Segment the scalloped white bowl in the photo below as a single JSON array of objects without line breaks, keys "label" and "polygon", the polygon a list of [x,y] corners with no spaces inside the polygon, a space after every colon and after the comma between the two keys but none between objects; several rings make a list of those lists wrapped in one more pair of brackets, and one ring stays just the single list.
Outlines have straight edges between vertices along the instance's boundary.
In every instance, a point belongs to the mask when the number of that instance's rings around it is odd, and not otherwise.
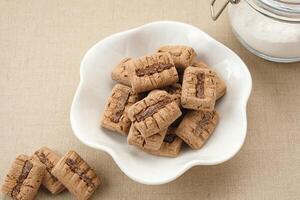
[{"label": "scalloped white bowl", "polygon": [[[127,176],[136,181],[145,184],[161,184],[169,182],[175,179],[192,167],[198,165],[212,165],[221,163],[233,157],[239,150],[243,144],[246,136],[247,125],[246,110],[247,101],[251,92],[252,82],[251,76],[246,66],[240,58],[232,51],[212,38],[207,34],[196,27],[183,23],[167,21],[159,21],[151,23],[126,31],[112,35],[99,42],[90,49],[85,55],[81,63],[80,70],[80,83],[76,92],[71,108],[70,118],[73,131],[77,138],[88,146],[104,151],[111,155],[114,160],[120,168]],[[115,83],[111,80],[110,75],[112,69],[123,57],[137,57],[153,52],[160,46],[166,44],[183,44],[193,47],[196,51],[198,55],[197,59],[205,60],[226,82],[228,89],[227,93],[217,104],[216,108],[220,115],[220,121],[214,133],[201,150],[192,150],[185,147],[177,158],[168,158],[149,155],[139,150],[133,146],[128,145],[125,137],[101,128],[99,124],[106,100],[110,94],[112,88]]]}]

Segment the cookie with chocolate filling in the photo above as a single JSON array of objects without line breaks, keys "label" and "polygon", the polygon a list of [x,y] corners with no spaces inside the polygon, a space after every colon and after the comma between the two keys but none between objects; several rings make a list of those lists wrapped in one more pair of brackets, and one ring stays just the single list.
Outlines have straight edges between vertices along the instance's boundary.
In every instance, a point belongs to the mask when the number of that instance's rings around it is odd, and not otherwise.
[{"label": "cookie with chocolate filling", "polygon": [[53,194],[57,194],[63,191],[65,188],[61,182],[54,176],[53,177],[52,170],[55,165],[56,165],[60,158],[60,156],[50,149],[46,147],[42,147],[34,153],[33,157],[37,159],[41,164],[45,165],[46,169],[45,175],[42,182],[42,185],[46,188]]},{"label": "cookie with chocolate filling", "polygon": [[186,143],[193,149],[200,149],[212,134],[216,127],[219,121],[219,117],[218,113],[214,110],[215,111],[191,111],[187,113],[181,122],[176,130],[176,134]]},{"label": "cookie with chocolate filling", "polygon": [[178,74],[170,54],[168,53],[156,53],[154,54],[148,55],[134,59],[133,59],[126,63],[130,79],[131,86],[134,92],[139,92],[149,91],[151,90],[167,86],[176,83],[178,80]]},{"label": "cookie with chocolate filling", "polygon": [[79,200],[85,200],[90,198],[95,191],[100,185],[100,179],[93,169],[74,151],[69,151],[66,155],[61,158],[52,170],[52,174],[61,182],[62,182],[67,189]]},{"label": "cookie with chocolate filling", "polygon": [[139,94],[134,93],[130,87],[120,84],[116,84],[112,90],[111,96],[108,98],[106,106],[104,110],[104,111],[101,122],[101,126],[105,128],[110,130],[115,131],[123,135],[124,135],[128,134],[131,124],[131,122],[128,116],[127,112],[129,107],[140,99],[141,95]]},{"label": "cookie with chocolate filling", "polygon": [[181,103],[182,107],[189,109],[198,110],[206,110],[211,111],[214,109],[216,98],[216,83],[215,74],[212,70],[208,69],[193,67],[188,67],[185,71],[182,86]]},{"label": "cookie with chocolate filling", "polygon": [[12,198],[18,200],[33,200],[35,197],[42,182],[45,172],[46,167],[35,159],[25,155],[19,155],[13,163],[5,179],[1,189],[3,193]]},{"label": "cookie with chocolate filling", "polygon": [[165,91],[160,90],[152,93],[149,93],[147,97],[139,101],[131,106],[128,111],[128,115],[131,120],[133,124],[140,132],[144,137],[148,137],[166,129],[182,114],[180,109],[178,105],[174,99]]}]

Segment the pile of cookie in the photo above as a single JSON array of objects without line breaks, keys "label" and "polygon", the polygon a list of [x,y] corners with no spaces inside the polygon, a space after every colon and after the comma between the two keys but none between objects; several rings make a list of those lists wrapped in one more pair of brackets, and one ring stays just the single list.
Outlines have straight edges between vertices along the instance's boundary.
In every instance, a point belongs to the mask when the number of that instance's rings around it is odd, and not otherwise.
[{"label": "pile of cookie", "polygon": [[31,156],[23,155],[18,156],[13,163],[5,179],[1,189],[2,192],[13,199],[20,200],[30,200],[34,199],[41,185],[42,185],[53,194],[58,194],[67,188],[78,200],[88,200],[100,184],[100,179],[94,171],[76,152],[71,150],[64,156],[60,158],[60,156],[50,149],[46,147],[42,147]]},{"label": "pile of cookie", "polygon": [[226,84],[216,73],[216,72],[201,61],[195,61],[196,53],[194,49],[188,46],[174,45],[167,45],[159,48],[156,53],[136,58],[125,58],[114,68],[111,75],[112,79],[118,82],[113,88],[110,96],[108,99],[101,121],[101,126],[108,129],[119,133],[127,137],[128,144],[133,145],[148,153],[161,156],[175,157],[179,154],[181,147],[183,141],[193,149],[200,149],[213,132],[219,121],[219,116],[215,109],[215,102],[225,94],[226,90]]}]

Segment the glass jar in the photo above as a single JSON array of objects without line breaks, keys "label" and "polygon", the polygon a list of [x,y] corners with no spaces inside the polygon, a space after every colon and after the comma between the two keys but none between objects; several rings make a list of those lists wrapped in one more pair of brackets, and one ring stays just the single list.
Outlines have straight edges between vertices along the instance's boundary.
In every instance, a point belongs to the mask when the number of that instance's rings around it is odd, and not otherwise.
[{"label": "glass jar", "polygon": [[268,60],[278,62],[293,62],[300,61],[300,0],[227,0],[230,2],[228,10],[229,17],[233,32],[242,44],[250,51],[256,55]]}]

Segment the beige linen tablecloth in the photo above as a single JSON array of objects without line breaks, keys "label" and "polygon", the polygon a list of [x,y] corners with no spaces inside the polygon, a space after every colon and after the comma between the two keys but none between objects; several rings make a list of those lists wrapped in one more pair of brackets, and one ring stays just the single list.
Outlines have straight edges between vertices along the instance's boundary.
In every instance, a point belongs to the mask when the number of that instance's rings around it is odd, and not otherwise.
[{"label": "beige linen tablecloth", "polygon": [[[183,1],[179,0],[103,0],[67,1],[55,0],[0,0],[0,164],[0,178],[1,184],[9,167],[16,155],[22,153],[29,154],[41,146],[46,145],[61,153],[74,148],[91,165],[102,178],[103,183],[92,199],[166,199],[229,199],[284,199],[291,200],[300,199],[300,63],[288,64],[279,64],[268,62],[253,55],[243,48],[231,31],[226,13],[217,22],[213,22],[210,17],[208,1],[196,0]],[[253,90],[248,106],[248,132],[246,141],[240,152],[228,162],[215,166],[201,166],[195,167],[173,182],[159,186],[149,186],[136,183],[123,174],[109,155],[90,148],[79,142],[74,136],[70,127],[69,116],[71,102],[79,80],[79,64],[84,54],[93,44],[111,34],[157,20],[177,20],[195,25],[232,49],[243,59],[248,66],[253,78]],[[55,199],[59,200],[74,199],[67,191],[54,197],[42,189],[36,199]]]}]

